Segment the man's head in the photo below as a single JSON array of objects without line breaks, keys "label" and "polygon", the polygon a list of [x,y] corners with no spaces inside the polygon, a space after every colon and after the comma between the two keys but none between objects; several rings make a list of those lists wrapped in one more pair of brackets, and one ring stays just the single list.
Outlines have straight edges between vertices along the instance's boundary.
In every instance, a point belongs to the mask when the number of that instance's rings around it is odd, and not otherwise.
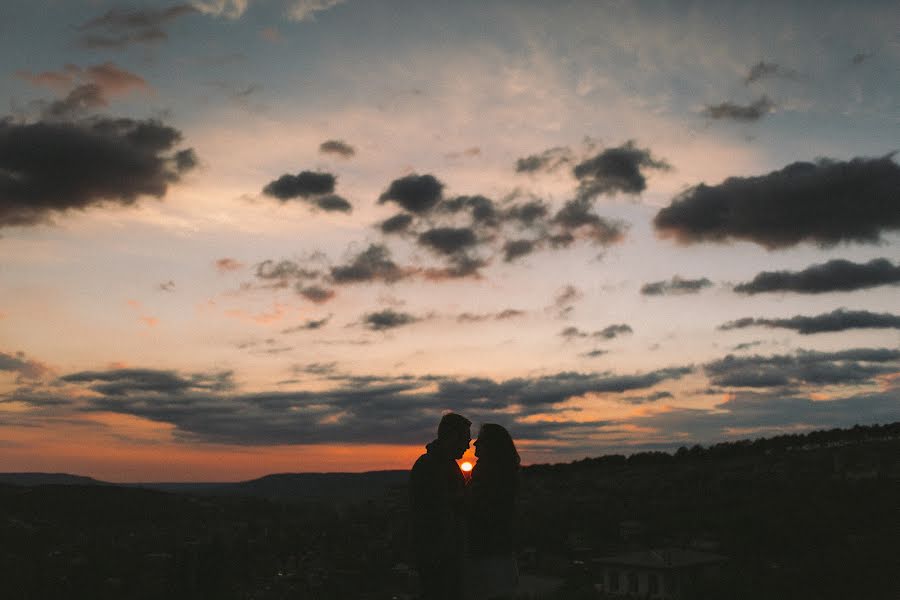
[{"label": "man's head", "polygon": [[460,415],[455,413],[446,413],[442,418],[438,427],[438,439],[443,447],[448,451],[453,458],[460,459],[468,448],[471,441],[471,421]]}]

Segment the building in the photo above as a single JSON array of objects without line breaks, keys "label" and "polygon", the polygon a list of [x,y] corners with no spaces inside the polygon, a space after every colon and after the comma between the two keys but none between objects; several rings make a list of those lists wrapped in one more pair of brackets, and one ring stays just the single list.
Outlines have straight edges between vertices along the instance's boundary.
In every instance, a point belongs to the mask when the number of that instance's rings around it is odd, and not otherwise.
[{"label": "building", "polygon": [[609,596],[680,600],[690,598],[692,589],[698,584],[716,578],[720,567],[728,559],[718,554],[678,548],[663,548],[631,552],[594,559],[593,570],[597,589]]}]

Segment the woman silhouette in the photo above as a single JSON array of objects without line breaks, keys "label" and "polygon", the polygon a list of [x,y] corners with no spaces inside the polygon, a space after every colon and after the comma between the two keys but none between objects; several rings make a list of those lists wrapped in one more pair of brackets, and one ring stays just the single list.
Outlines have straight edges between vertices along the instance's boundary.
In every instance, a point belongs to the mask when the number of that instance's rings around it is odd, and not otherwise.
[{"label": "woman silhouette", "polygon": [[520,459],[511,436],[505,428],[496,424],[483,424],[474,445],[477,462],[473,470],[468,488],[469,511],[468,516],[469,585],[472,598],[479,600],[499,599],[512,596],[518,584],[518,574],[513,542],[513,525],[516,497],[518,492]]}]

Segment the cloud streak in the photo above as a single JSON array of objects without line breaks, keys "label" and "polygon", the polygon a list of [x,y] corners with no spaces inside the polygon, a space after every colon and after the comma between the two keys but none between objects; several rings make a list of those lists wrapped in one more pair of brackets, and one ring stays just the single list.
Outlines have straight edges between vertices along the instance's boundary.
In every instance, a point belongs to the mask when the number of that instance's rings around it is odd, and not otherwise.
[{"label": "cloud streak", "polygon": [[878,258],[865,263],[855,263],[841,259],[832,260],[825,263],[812,265],[801,271],[765,271],[757,274],[751,281],[735,285],[734,292],[751,295],[760,293],[779,292],[790,292],[804,294],[818,294],[832,292],[846,292],[872,288],[880,286],[900,284],[900,265],[895,265],[885,258]]},{"label": "cloud streak", "polygon": [[889,313],[875,313],[867,311],[850,311],[842,308],[831,312],[813,316],[807,316],[797,315],[787,319],[744,318],[728,322],[720,326],[720,330],[730,330],[751,327],[762,327],[792,329],[803,335],[843,331],[854,329],[884,329],[889,328],[900,329],[900,315],[893,315]]}]

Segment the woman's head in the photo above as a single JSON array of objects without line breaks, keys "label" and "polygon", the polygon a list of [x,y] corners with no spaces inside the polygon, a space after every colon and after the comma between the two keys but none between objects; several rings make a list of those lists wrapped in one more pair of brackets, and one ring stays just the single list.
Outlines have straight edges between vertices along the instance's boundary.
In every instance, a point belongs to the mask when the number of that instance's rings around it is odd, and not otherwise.
[{"label": "woman's head", "polygon": [[509,464],[515,466],[519,465],[520,459],[514,443],[508,431],[500,424],[487,423],[482,425],[475,443],[475,456],[481,461],[485,461]]}]

